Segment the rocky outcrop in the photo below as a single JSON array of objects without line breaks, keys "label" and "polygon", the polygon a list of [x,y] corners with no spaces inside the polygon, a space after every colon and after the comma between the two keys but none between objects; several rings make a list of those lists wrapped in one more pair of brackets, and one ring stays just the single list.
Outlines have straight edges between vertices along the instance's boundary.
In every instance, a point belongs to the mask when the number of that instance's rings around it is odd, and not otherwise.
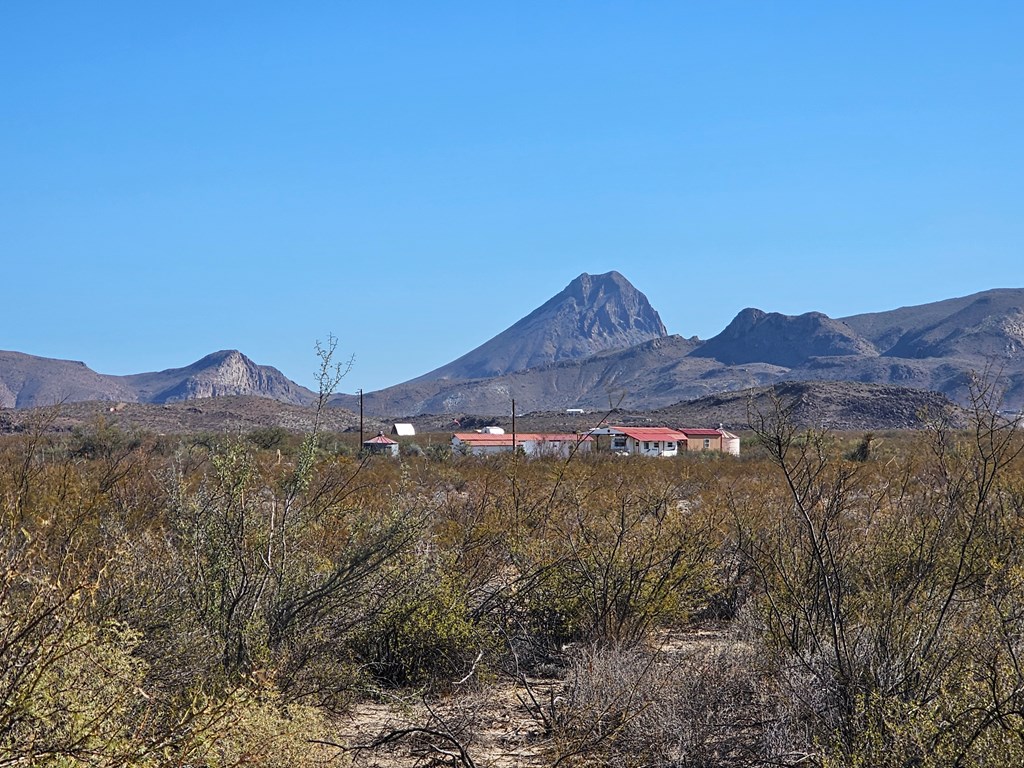
[{"label": "rocky outcrop", "polygon": [[138,394],[139,402],[164,403],[223,396],[255,395],[293,404],[307,404],[313,400],[313,393],[291,381],[274,367],[258,365],[237,350],[226,350],[211,354],[187,367],[124,377],[126,381]]},{"label": "rocky outcrop", "polygon": [[1024,357],[1024,313],[1019,306],[995,308],[992,297],[983,296],[963,309],[930,326],[905,333],[886,353],[887,356],[913,359],[932,358],[990,359],[995,360]]}]

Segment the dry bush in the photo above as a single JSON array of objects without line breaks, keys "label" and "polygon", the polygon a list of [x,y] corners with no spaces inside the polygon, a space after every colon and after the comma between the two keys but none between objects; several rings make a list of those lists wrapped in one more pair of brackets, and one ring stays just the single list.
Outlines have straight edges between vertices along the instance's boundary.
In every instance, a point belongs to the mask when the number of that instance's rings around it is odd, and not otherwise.
[{"label": "dry bush", "polygon": [[732,500],[750,505],[734,507],[742,549],[758,578],[751,607],[751,629],[761,646],[780,701],[788,701],[777,727],[792,751],[822,764],[1012,764],[1021,761],[1024,689],[1019,663],[1021,600],[1020,518],[1013,506],[1020,480],[1024,435],[998,416],[978,390],[973,431],[954,435],[939,425],[928,435],[929,447],[881,467],[844,461],[827,433],[796,431],[779,412],[762,421],[758,430],[776,466],[778,482]]},{"label": "dry bush", "polygon": [[751,646],[731,635],[708,634],[662,649],[609,647],[580,649],[574,656],[560,693],[531,703],[550,740],[547,748],[554,765],[689,766],[714,766],[746,763],[757,758],[766,742],[763,691]]}]

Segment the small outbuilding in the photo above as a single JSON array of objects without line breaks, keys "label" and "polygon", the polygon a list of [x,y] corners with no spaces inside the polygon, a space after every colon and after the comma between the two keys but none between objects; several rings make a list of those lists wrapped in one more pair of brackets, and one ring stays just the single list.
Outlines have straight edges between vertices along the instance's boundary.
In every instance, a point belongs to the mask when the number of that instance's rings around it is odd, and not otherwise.
[{"label": "small outbuilding", "polygon": [[397,457],[399,453],[399,443],[385,436],[381,430],[376,437],[367,440],[362,443],[363,449],[368,453],[389,455],[393,457]]},{"label": "small outbuilding", "polygon": [[410,437],[415,436],[416,433],[413,424],[409,423],[394,423],[391,432],[392,435],[402,437]]},{"label": "small outbuilding", "polygon": [[740,456],[740,438],[736,435],[729,432],[720,427],[719,431],[722,436],[722,452],[736,456]]},{"label": "small outbuilding", "polygon": [[687,451],[694,452],[711,451],[725,453],[738,456],[740,452],[740,441],[739,437],[721,428],[717,429],[691,429],[685,428],[679,431],[685,434],[686,438],[685,446]]}]

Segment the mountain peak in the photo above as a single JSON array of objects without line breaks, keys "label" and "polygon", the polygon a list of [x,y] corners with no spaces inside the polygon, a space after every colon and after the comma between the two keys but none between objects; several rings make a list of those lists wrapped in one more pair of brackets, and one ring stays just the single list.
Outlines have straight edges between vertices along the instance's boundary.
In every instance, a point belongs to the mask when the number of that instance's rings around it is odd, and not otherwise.
[{"label": "mountain peak", "polygon": [[185,367],[125,377],[138,391],[140,400],[147,402],[164,403],[229,395],[255,395],[293,403],[305,403],[311,400],[312,393],[289,380],[275,368],[258,364],[236,349],[228,349],[212,353]]},{"label": "mountain peak", "polygon": [[229,349],[225,350],[220,350],[206,355],[197,361],[191,364],[188,368],[206,368],[214,366],[219,366],[227,364],[246,363],[251,363],[251,360],[237,349]]},{"label": "mountain peak", "polygon": [[487,378],[565,360],[582,358],[603,351],[627,347],[667,335],[667,331],[658,314],[651,306],[646,297],[617,271],[596,275],[583,273],[541,306],[492,339],[456,360],[423,376],[419,380]]}]

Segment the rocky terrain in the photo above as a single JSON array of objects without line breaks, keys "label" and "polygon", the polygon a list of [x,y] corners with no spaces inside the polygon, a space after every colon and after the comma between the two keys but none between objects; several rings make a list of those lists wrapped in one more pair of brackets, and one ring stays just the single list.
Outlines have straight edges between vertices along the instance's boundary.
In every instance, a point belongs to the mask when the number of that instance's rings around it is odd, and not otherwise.
[{"label": "rocky terrain", "polygon": [[[0,434],[41,430],[45,432],[68,432],[101,424],[118,428],[123,431],[175,435],[215,432],[244,434],[260,428],[279,427],[291,433],[309,433],[313,428],[315,408],[290,404],[258,396],[224,396],[196,401],[184,401],[162,404],[90,401],[16,410],[0,410]],[[359,416],[342,408],[330,408],[322,416],[322,428],[329,432],[358,431]],[[387,426],[378,419],[365,419],[364,427],[369,437]]]},{"label": "rocky terrain", "polygon": [[54,403],[90,400],[134,401],[136,397],[129,386],[118,377],[102,375],[89,368],[82,362],[44,358],[12,351],[0,351],[0,408],[27,408]]}]

